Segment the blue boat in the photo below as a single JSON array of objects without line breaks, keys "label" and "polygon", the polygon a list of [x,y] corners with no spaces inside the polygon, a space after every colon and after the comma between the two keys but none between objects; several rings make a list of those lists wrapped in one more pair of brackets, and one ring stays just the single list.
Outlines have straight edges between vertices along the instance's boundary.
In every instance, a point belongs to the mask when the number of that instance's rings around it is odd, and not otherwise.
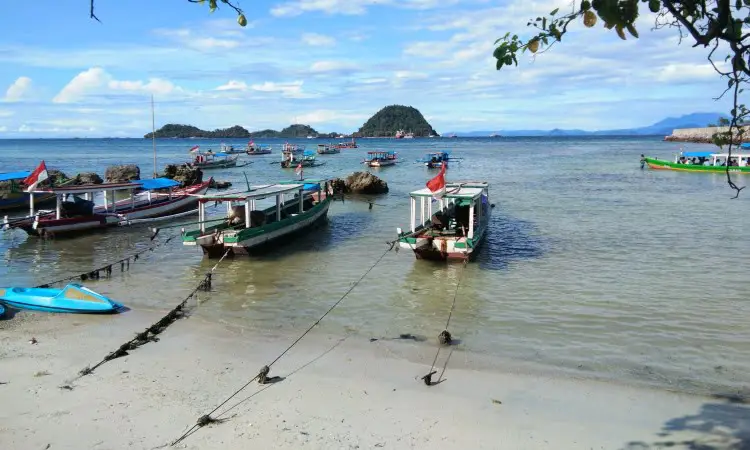
[{"label": "blue boat", "polygon": [[456,158],[451,156],[449,151],[439,151],[426,154],[422,159],[416,161],[419,163],[424,163],[426,167],[431,168],[441,168],[444,162],[451,161],[459,160],[463,158]]},{"label": "blue boat", "polygon": [[62,313],[87,313],[91,314],[114,313],[124,307],[120,304],[79,284],[70,283],[62,289],[48,288],[32,288],[14,287],[0,288],[0,299],[5,305],[20,309]]},{"label": "blue boat", "polygon": [[1,303],[0,306],[0,318],[4,316],[5,312],[5,309],[3,305]]}]

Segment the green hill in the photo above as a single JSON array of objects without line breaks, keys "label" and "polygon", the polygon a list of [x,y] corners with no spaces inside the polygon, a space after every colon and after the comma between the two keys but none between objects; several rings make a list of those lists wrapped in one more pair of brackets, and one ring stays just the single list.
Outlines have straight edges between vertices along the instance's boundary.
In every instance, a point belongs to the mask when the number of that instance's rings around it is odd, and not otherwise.
[{"label": "green hill", "polygon": [[[206,131],[190,125],[168,124],[162,127],[155,132],[157,138],[189,138],[193,137],[200,138],[246,138],[250,137],[250,133],[244,128],[238,125],[224,129],[217,129],[213,131]],[[152,133],[147,133],[143,138],[152,138]]]},{"label": "green hill", "polygon": [[363,137],[392,137],[400,130],[413,133],[415,137],[425,137],[438,135],[420,112],[415,108],[410,106],[394,105],[384,107],[379,111],[366,122],[355,135]]}]

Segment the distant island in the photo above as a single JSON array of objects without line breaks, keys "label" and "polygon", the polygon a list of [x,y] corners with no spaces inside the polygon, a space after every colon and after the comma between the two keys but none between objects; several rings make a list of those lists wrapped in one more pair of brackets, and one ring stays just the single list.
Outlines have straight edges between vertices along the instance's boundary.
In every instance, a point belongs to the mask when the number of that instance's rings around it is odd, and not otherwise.
[{"label": "distant island", "polygon": [[488,137],[494,134],[505,136],[532,136],[547,137],[572,136],[669,136],[675,129],[696,128],[703,128],[709,124],[718,122],[727,115],[716,113],[694,113],[676,117],[670,117],[648,126],[635,128],[589,131],[577,129],[527,130],[495,130],[462,132],[458,131],[447,133],[463,137]]},{"label": "distant island", "polygon": [[[238,125],[228,128],[209,131],[203,130],[191,125],[168,124],[155,131],[156,138],[254,138],[305,138],[308,136],[328,138],[334,138],[340,135],[337,133],[319,133],[314,129],[308,125],[296,124],[291,125],[279,131],[269,129],[252,132]],[[144,138],[151,139],[153,133],[147,133]]]},{"label": "distant island", "polygon": [[411,133],[415,137],[423,137],[438,136],[438,134],[426,120],[419,110],[410,106],[393,105],[385,107],[379,111],[366,122],[363,125],[354,135],[357,137],[395,137],[398,132]]}]

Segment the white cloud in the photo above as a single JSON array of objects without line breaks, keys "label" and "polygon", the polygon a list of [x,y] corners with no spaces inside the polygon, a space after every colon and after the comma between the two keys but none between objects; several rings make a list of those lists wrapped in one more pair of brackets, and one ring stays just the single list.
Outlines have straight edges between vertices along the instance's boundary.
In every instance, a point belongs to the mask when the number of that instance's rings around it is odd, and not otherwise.
[{"label": "white cloud", "polygon": [[336,40],[332,37],[316,33],[306,33],[302,35],[302,41],[306,44],[312,46],[332,46],[336,44]]},{"label": "white cloud", "polygon": [[[189,29],[181,28],[183,29],[161,29],[155,30],[156,34],[166,37],[187,47],[196,50],[204,52],[208,52],[216,50],[228,50],[237,48],[241,45],[241,41],[235,38],[231,39],[227,37],[221,38],[210,36],[202,36]],[[237,37],[235,34],[231,34],[222,33],[223,36]]]},{"label": "white cloud", "polygon": [[7,132],[7,130],[8,130],[6,126],[0,126],[0,132]]},{"label": "white cloud", "polygon": [[343,72],[356,70],[357,66],[351,62],[343,61],[317,61],[311,65],[310,70],[313,74],[314,73]]},{"label": "white cloud", "polygon": [[267,81],[261,84],[254,84],[250,87],[255,91],[264,92],[276,92],[281,93],[283,97],[292,98],[308,98],[317,97],[317,95],[302,92],[303,80],[285,83],[279,83]]},{"label": "white cloud", "polygon": [[5,117],[10,117],[14,115],[15,114],[13,111],[7,110],[1,110],[0,108],[0,118]]},{"label": "white cloud", "polygon": [[145,93],[165,95],[180,89],[170,82],[170,81],[158,78],[150,78],[147,82],[139,81],[117,80],[110,74],[100,67],[93,67],[75,76],[52,100],[55,103],[73,103],[78,102],[89,95],[102,94],[108,92],[123,92]]},{"label": "white cloud", "polygon": [[401,70],[403,71],[396,71],[394,75],[399,79],[425,79],[429,78],[429,75],[425,73],[409,71]]},{"label": "white cloud", "polygon": [[245,91],[248,89],[248,85],[245,82],[236,80],[231,80],[225,84],[214,89],[220,91]]},{"label": "white cloud", "polygon": [[19,101],[29,94],[32,86],[32,82],[31,78],[25,76],[21,76],[12,83],[6,91],[5,100],[11,102]]},{"label": "white cloud", "polygon": [[[366,13],[368,7],[375,5],[382,6],[393,6],[401,8],[425,10],[450,6],[460,2],[462,0],[298,0],[284,3],[283,3],[272,8],[270,12],[272,16],[281,17],[288,17],[297,16],[307,12],[321,12],[326,14],[359,15]],[[468,3],[482,2],[483,0],[468,1]]]},{"label": "white cloud", "polygon": [[351,114],[353,113],[337,110],[328,110],[320,109],[296,116],[297,123],[314,124],[338,122],[347,123],[357,123],[370,116],[359,114]]},{"label": "white cloud", "polygon": [[[704,64],[670,63],[660,68],[656,78],[658,81],[665,82],[697,81],[707,79],[716,78],[717,74],[713,67],[708,63]],[[722,68],[723,64],[717,64],[717,67]]]}]

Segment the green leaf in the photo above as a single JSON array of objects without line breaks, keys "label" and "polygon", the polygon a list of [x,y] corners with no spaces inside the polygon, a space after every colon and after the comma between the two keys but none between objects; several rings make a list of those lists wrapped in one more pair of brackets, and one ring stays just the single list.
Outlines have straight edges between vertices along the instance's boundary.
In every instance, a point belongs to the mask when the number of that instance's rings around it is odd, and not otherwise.
[{"label": "green leaf", "polygon": [[553,10],[550,14],[552,16],[554,16],[559,10],[559,8],[557,8]]},{"label": "green leaf", "polygon": [[542,29],[546,29],[547,27],[547,20],[545,16],[542,21]]},{"label": "green leaf", "polygon": [[209,0],[209,4],[210,12],[213,13],[217,8],[217,0]]}]

